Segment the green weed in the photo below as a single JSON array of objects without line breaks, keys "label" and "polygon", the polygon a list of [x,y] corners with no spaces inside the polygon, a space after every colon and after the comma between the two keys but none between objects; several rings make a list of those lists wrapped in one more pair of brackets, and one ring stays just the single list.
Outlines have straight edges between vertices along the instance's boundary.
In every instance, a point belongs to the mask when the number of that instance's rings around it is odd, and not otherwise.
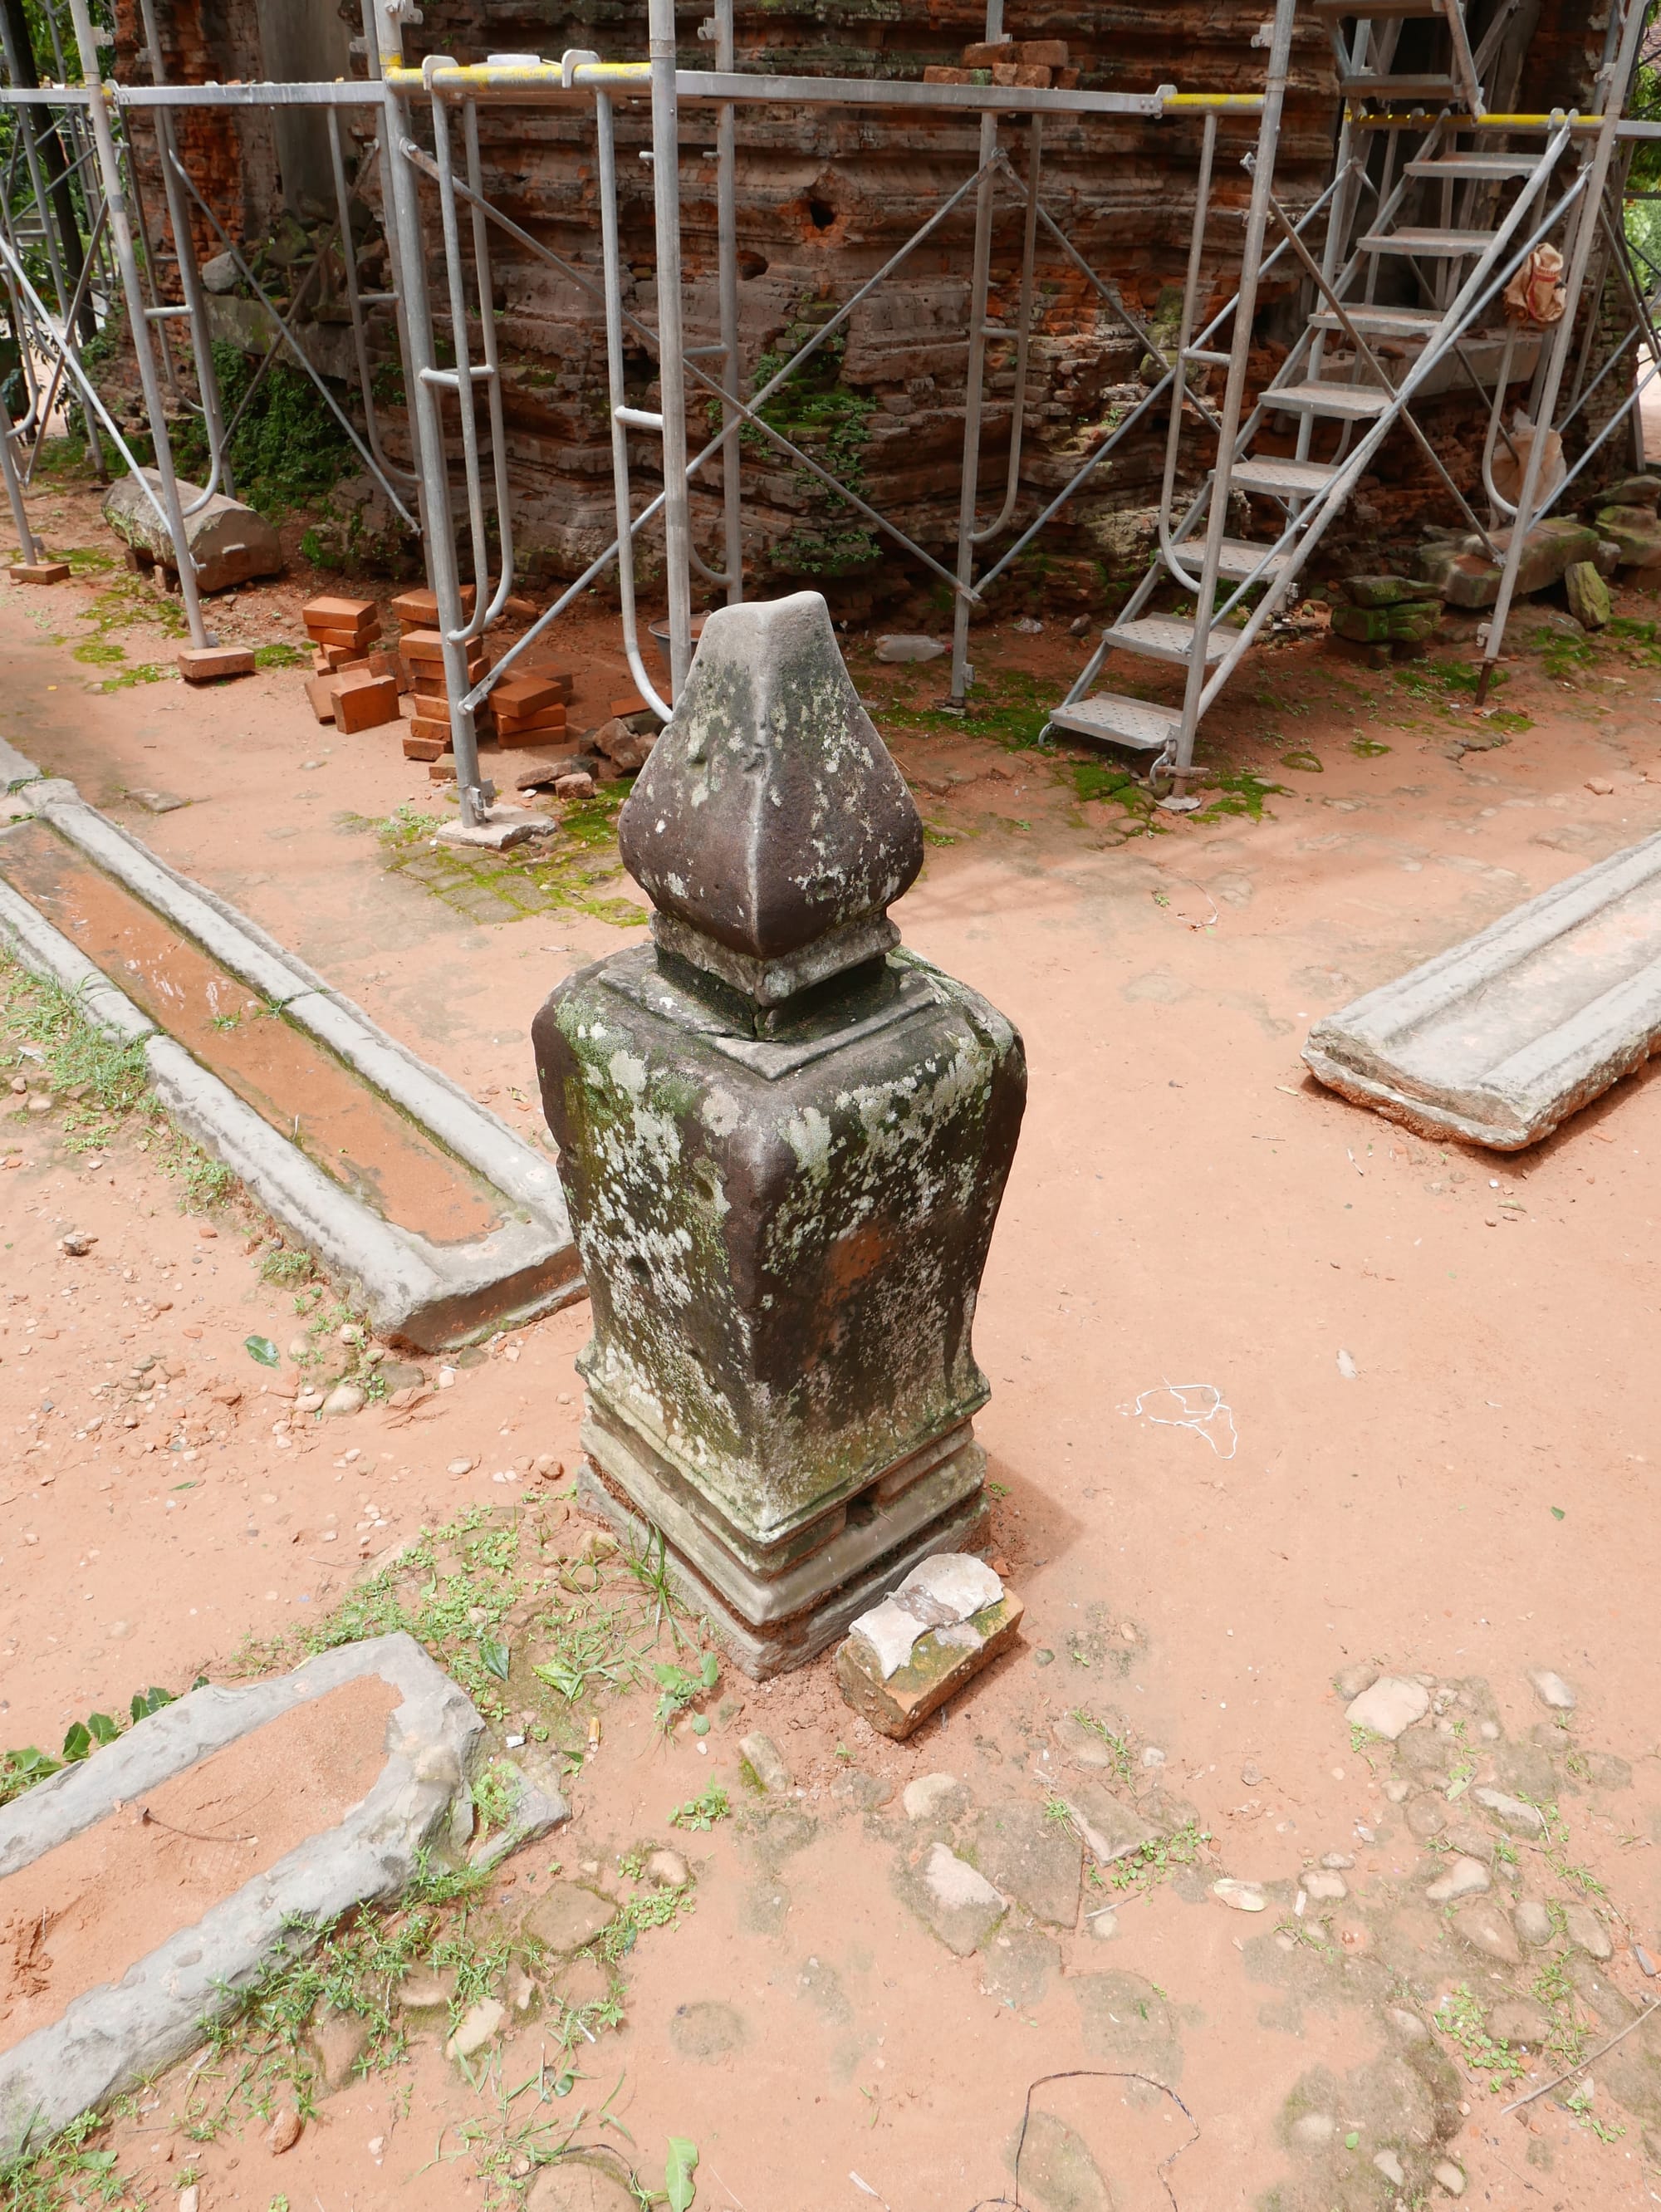
[{"label": "green weed", "polygon": [[309,666],[311,659],[303,649],[287,641],[278,641],[257,647],[254,655],[257,669],[266,670]]},{"label": "green weed", "polygon": [[60,1754],[54,1759],[32,1745],[0,1755],[0,1806],[67,1765],[85,1761],[96,1749],[118,1741],[124,1730],[173,1701],[176,1694],[155,1686],[133,1694],[125,1720],[96,1711],[84,1721],[75,1721],[66,1733]]},{"label": "green weed", "polygon": [[679,1805],[669,1816],[670,1825],[688,1831],[708,1831],[719,1820],[727,1817],[731,1808],[726,1791],[719,1784],[712,1784],[700,1796]]},{"label": "green weed", "polygon": [[1106,1869],[1108,1886],[1120,1891],[1151,1889],[1167,1878],[1173,1869],[1194,1863],[1211,1839],[1209,1832],[1200,1828],[1192,1818],[1169,1836],[1155,1838],[1114,1862]]},{"label": "green weed", "polygon": [[1112,1771],[1121,1783],[1129,1784],[1133,1778],[1135,1771],[1133,1748],[1129,1739],[1118,1734],[1086,1708],[1080,1706],[1073,1709],[1070,1717],[1074,1721],[1096,1735],[1112,1754]]},{"label": "green weed", "polygon": [[1521,2059],[1488,2034],[1483,2007],[1464,1984],[1444,1996],[1433,2016],[1437,2026],[1458,2046],[1467,2066],[1474,2075],[1486,2077],[1491,2094],[1499,2094],[1524,2078],[1525,2069]]}]

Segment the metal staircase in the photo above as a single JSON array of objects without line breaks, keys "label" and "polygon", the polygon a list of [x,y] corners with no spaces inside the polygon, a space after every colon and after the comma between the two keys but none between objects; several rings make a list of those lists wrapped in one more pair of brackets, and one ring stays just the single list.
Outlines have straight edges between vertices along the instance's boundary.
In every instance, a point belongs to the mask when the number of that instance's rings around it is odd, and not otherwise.
[{"label": "metal staircase", "polygon": [[[1161,501],[1158,555],[1051,720],[1051,727],[1150,755],[1149,780],[1173,809],[1198,804],[1186,795],[1197,727],[1392,432],[1403,427],[1417,441],[1467,523],[1503,568],[1501,628],[1525,533],[1497,546],[1412,417],[1414,398],[1450,356],[1470,362],[1462,342],[1536,246],[1568,216],[1576,245],[1594,228],[1612,127],[1585,141],[1567,189],[1553,191],[1558,165],[1576,143],[1575,118],[1542,118],[1537,149],[1486,150],[1481,70],[1488,53],[1469,45],[1462,0],[1312,0],[1313,13],[1331,32],[1347,104],[1324,246],[1318,261],[1274,195],[1273,165],[1289,64],[1296,0],[1278,0],[1237,297],[1195,336],[1216,127],[1209,118],[1202,150]],[[1246,366],[1264,249],[1272,224],[1300,263],[1316,302],[1300,337],[1256,405],[1246,406]],[[1215,464],[1183,509],[1176,487],[1185,408],[1197,377],[1226,368]],[[1112,652],[1186,670],[1181,706],[1094,688]],[[1418,20],[1440,27],[1445,68],[1395,70],[1403,26]],[[1387,115],[1391,133],[1384,162],[1368,162],[1364,147]],[[1576,289],[1550,351],[1552,363],[1566,354]],[[1382,340],[1412,356],[1395,375],[1377,349]],[[1191,598],[1194,610],[1176,613],[1155,604],[1176,593]],[[1504,371],[1488,401],[1497,422],[1506,398]],[[1535,486],[1525,480],[1517,507],[1531,516]],[[1417,149],[1396,166],[1396,132]],[[1543,358],[1540,382],[1555,390]]]}]

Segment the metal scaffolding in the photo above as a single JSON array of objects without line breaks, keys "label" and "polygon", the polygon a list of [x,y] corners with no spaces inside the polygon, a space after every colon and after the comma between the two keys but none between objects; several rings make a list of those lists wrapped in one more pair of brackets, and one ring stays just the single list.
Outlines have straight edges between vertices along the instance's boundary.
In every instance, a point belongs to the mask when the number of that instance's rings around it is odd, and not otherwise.
[{"label": "metal scaffolding", "polygon": [[[1312,205],[1289,212],[1276,188],[1275,165],[1299,0],[1276,0],[1262,94],[1110,93],[1007,85],[769,76],[736,70],[732,0],[715,0],[712,69],[678,66],[672,0],[649,0],[648,59],[609,63],[590,52],[404,65],[405,0],[362,0],[366,78],[331,83],[169,84],[150,0],[140,0],[150,85],[106,80],[86,0],[67,0],[78,82],[48,0],[53,79],[7,47],[12,146],[0,228],[0,273],[29,405],[1,443],[15,528],[31,550],[22,495],[60,397],[74,394],[100,469],[106,444],[139,479],[172,544],[192,642],[209,642],[190,550],[190,520],[215,491],[233,489],[229,445],[258,381],[285,351],[317,386],[397,515],[420,532],[438,608],[463,823],[485,823],[496,798],[480,766],[476,720],[492,689],[615,562],[624,650],[642,696],[666,719],[693,653],[692,584],[744,596],[743,438],[777,452],[950,592],[954,614],[949,702],[970,700],[969,621],[989,592],[1126,440],[1164,416],[1167,434],[1155,559],[1052,718],[1052,726],[1139,751],[1171,804],[1184,805],[1201,720],[1297,581],[1387,436],[1400,428],[1417,441],[1464,521],[1503,569],[1486,656],[1497,661],[1528,532],[1633,411],[1655,364],[1658,285],[1634,280],[1621,234],[1622,146],[1658,128],[1622,118],[1649,0],[1627,0],[1613,12],[1597,114],[1491,114],[1482,86],[1511,10],[1473,50],[1458,0],[1303,0],[1331,33],[1345,104],[1332,179]],[[741,356],[738,307],[736,123],[741,108],[828,107],[967,113],[979,120],[974,164],[890,256],[761,383]],[[965,417],[954,556],[942,560],[768,418],[767,403],[960,216],[972,216]],[[470,647],[500,619],[515,583],[512,472],[494,305],[493,235],[555,270],[598,306],[605,331],[615,536],[501,659],[474,682]],[[335,204],[328,246],[339,240],[363,428],[343,408],[295,332],[303,286],[282,313],[190,173],[173,128],[180,109],[314,107],[327,121]],[[1045,204],[1044,123],[1061,117],[1198,123],[1199,166],[1179,338],[1167,352]],[[1040,243],[1073,267],[1162,373],[1036,513],[1020,518],[1027,376]],[[480,109],[506,106],[591,112],[598,203],[598,266],[557,253],[488,198],[480,155]],[[1561,240],[1563,314],[1539,336],[1528,375],[1533,422],[1567,428],[1638,347],[1650,361],[1563,484],[1543,481],[1543,436],[1531,440],[1510,501],[1494,475],[1519,353],[1478,361],[1473,331],[1542,247]],[[681,109],[714,112],[717,212],[716,337],[688,344],[682,301]],[[270,319],[268,350],[228,420],[215,374],[211,319],[193,244],[197,223],[212,234]],[[656,327],[627,307],[620,232],[616,109],[647,101],[656,238]],[[1222,118],[1258,120],[1238,290],[1201,324]],[[1488,405],[1484,523],[1448,474],[1413,410],[1452,362]],[[142,471],[79,356],[119,310],[130,337],[155,462]],[[1285,362],[1252,403],[1248,364],[1263,279],[1278,268],[1303,285],[1312,311]],[[638,637],[633,543],[663,528],[670,679],[665,697],[651,678]],[[392,459],[375,404],[368,315],[392,309],[409,402],[409,466]],[[981,477],[988,355],[1009,346],[1016,364],[1008,455],[983,519]],[[363,292],[352,246],[352,203],[373,163],[392,268],[390,289]],[[1577,309],[1614,270],[1625,283],[1632,327],[1592,376]],[[1094,689],[1112,652],[1185,668],[1181,708]],[[168,437],[168,399],[200,416],[208,482],[184,505]],[[1016,220],[1021,245],[1014,320],[989,319],[994,226]],[[1448,53],[1436,75],[1396,69],[1403,15],[1434,18]],[[719,468],[720,554],[694,544],[690,487]],[[140,198],[134,128],[152,133],[164,200],[160,229]],[[624,362],[630,344],[656,358],[658,405],[629,404]],[[661,449],[662,489],[637,506],[630,447],[644,435]],[[1185,428],[1215,451],[1197,490],[1180,483]],[[1379,304],[1384,268],[1409,271],[1422,302]],[[164,235],[177,262],[179,300],[163,300],[155,281]],[[688,400],[713,410],[714,435],[688,451]],[[1384,337],[1416,351],[1397,381],[1377,349]],[[1272,517],[1268,535],[1233,536],[1241,510]],[[986,39],[1002,36],[1003,0],[987,0]],[[349,161],[342,122],[356,124],[361,149]],[[1291,457],[1276,426],[1298,424]]]}]

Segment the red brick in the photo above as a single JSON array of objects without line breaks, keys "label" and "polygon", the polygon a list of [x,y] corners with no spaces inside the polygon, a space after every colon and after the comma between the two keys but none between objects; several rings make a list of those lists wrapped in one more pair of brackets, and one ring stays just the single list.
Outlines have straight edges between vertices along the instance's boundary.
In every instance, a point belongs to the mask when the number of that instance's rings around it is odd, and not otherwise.
[{"label": "red brick", "polygon": [[70,565],[65,562],[21,562],[12,564],[9,568],[11,581],[21,584],[51,585],[68,580],[71,573]]},{"label": "red brick", "polygon": [[325,676],[315,676],[306,679],[305,687],[308,699],[318,721],[321,724],[333,723],[335,717],[335,692],[337,679]]},{"label": "red brick", "polygon": [[306,603],[302,609],[302,617],[309,628],[314,623],[331,628],[355,629],[369,619],[378,618],[378,607],[373,600],[331,595],[322,595]]},{"label": "red brick", "polygon": [[626,720],[633,716],[647,711],[646,702],[636,693],[612,701],[607,709],[607,717]]},{"label": "red brick", "polygon": [[256,666],[253,649],[246,647],[221,646],[182,648],[178,656],[178,665],[185,681],[197,684],[253,673]]},{"label": "red brick", "polygon": [[[439,617],[436,592],[426,587],[417,587],[397,596],[391,603],[391,615],[406,629],[437,629]],[[470,617],[476,600],[476,588],[470,584],[461,586],[461,599],[464,612]]]},{"label": "red brick", "polygon": [[325,649],[336,647],[361,652],[380,635],[379,623],[368,623],[360,629],[308,625],[308,639]]},{"label": "red brick", "polygon": [[1021,64],[1054,69],[1066,67],[1069,62],[1069,50],[1066,42],[1056,40],[1020,40],[1016,58]]},{"label": "red brick", "polygon": [[491,690],[490,701],[499,715],[522,716],[555,704],[563,704],[563,695],[555,683],[536,676],[512,674],[503,678]]},{"label": "red brick", "polygon": [[438,761],[448,750],[447,734],[444,739],[415,735],[413,726],[404,736],[402,742],[403,756],[410,759],[428,762]]},{"label": "red brick", "polygon": [[499,713],[496,722],[498,732],[505,741],[518,737],[534,734],[563,733],[567,727],[567,714],[564,706],[561,703],[525,716],[511,716]]},{"label": "red brick", "polygon": [[961,84],[971,82],[970,73],[967,70],[934,65],[929,65],[924,67],[923,81],[926,83]]},{"label": "red brick", "polygon": [[994,42],[979,42],[967,46],[963,51],[962,59],[964,67],[969,70],[987,69],[999,64],[1012,63],[1016,59],[1015,44],[1011,38]]},{"label": "red brick", "polygon": [[378,726],[398,719],[398,696],[396,684],[391,678],[373,678],[338,687],[336,703],[336,724],[343,732],[351,733]]},{"label": "red brick", "polygon": [[411,720],[409,726],[410,735],[425,740],[436,741],[447,750],[451,742],[451,726],[447,719],[431,718],[417,715]]}]

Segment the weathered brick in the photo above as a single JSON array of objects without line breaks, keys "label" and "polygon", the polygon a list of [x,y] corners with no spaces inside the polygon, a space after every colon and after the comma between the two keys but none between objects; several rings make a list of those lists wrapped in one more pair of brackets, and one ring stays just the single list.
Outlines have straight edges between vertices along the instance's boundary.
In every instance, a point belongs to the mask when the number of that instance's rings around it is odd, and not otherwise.
[{"label": "weathered brick", "polygon": [[256,665],[252,648],[235,646],[182,648],[178,656],[178,665],[185,681],[198,684],[254,673]]}]

